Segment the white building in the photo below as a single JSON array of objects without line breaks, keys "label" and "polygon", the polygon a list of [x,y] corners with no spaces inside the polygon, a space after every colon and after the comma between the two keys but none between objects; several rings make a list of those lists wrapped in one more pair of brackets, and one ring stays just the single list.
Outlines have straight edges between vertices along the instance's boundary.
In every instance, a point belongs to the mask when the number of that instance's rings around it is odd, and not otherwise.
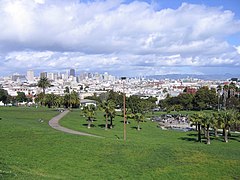
[{"label": "white building", "polygon": [[29,81],[27,82],[33,82],[34,80],[34,71],[32,70],[28,70],[27,73],[27,77],[25,78]]},{"label": "white building", "polygon": [[54,73],[48,72],[47,74],[47,78],[50,80],[55,80],[54,77]]}]

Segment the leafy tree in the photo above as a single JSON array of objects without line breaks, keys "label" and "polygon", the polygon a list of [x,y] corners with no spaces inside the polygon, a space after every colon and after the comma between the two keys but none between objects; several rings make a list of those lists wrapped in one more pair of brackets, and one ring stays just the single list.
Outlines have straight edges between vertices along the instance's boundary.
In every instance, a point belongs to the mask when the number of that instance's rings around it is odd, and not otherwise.
[{"label": "leafy tree", "polygon": [[16,100],[19,102],[26,102],[27,100],[27,98],[24,92],[17,92]]},{"label": "leafy tree", "polygon": [[70,90],[68,86],[66,87],[65,88],[64,93],[68,93],[69,95],[70,91]]},{"label": "leafy tree", "polygon": [[5,104],[7,104],[8,100],[8,96],[9,96],[7,91],[3,89],[0,89],[0,101],[1,101]]},{"label": "leafy tree", "polygon": [[193,104],[194,102],[194,107],[197,109],[201,110],[211,108],[212,108],[217,104],[216,100],[217,102],[216,94],[216,90],[214,89],[209,90],[209,88],[204,86],[205,87],[201,87],[196,93],[194,97]]},{"label": "leafy tree", "polygon": [[38,87],[42,88],[43,92],[44,95],[45,93],[46,88],[47,88],[51,86],[51,85],[49,81],[46,77],[41,77],[37,84]]},{"label": "leafy tree", "polygon": [[178,97],[179,101],[178,99],[180,105],[184,108],[183,109],[187,110],[191,110],[193,107],[192,103],[193,99],[193,95],[192,94],[188,94],[184,93],[185,94],[180,94]]}]

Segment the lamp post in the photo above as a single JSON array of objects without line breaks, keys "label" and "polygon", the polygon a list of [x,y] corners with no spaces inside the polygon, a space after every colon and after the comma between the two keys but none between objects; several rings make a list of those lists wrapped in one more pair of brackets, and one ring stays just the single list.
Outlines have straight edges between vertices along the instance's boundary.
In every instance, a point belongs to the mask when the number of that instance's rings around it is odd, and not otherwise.
[{"label": "lamp post", "polygon": [[124,90],[124,80],[126,80],[126,77],[121,77],[121,79],[123,83],[123,110],[124,122],[123,120],[124,124],[124,141],[126,141],[126,98]]}]

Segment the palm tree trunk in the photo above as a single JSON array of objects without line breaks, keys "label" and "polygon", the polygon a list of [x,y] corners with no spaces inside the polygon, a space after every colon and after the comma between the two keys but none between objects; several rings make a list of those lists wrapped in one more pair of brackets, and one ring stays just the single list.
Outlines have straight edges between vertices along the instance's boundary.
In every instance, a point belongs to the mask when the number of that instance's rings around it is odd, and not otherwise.
[{"label": "palm tree trunk", "polygon": [[201,126],[199,122],[197,126],[198,126],[198,142],[201,142]]},{"label": "palm tree trunk", "polygon": [[230,127],[228,127],[228,136],[231,136]]},{"label": "palm tree trunk", "polygon": [[218,137],[218,132],[217,134],[218,129],[216,128],[214,128],[214,131],[215,137]]},{"label": "palm tree trunk", "polygon": [[227,144],[228,142],[228,137],[227,128],[224,128],[224,140]]},{"label": "palm tree trunk", "polygon": [[204,138],[207,138],[207,133],[205,125],[203,128]]},{"label": "palm tree trunk", "polygon": [[88,118],[88,128],[92,127],[91,126],[91,118]]},{"label": "palm tree trunk", "polygon": [[106,119],[105,130],[109,129],[108,128],[108,116],[106,112]]},{"label": "palm tree trunk", "polygon": [[207,144],[210,144],[210,140],[209,129],[209,125],[207,125]]},{"label": "palm tree trunk", "polygon": [[113,119],[114,118],[110,117],[110,129],[114,128],[113,127]]},{"label": "palm tree trunk", "polygon": [[138,120],[138,124],[137,129],[139,132],[140,128],[140,122]]}]

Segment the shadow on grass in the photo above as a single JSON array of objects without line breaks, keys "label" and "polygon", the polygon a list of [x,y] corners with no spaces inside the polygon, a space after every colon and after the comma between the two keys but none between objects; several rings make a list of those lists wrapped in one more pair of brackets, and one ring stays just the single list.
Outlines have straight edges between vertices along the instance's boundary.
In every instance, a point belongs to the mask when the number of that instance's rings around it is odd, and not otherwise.
[{"label": "shadow on grass", "polygon": [[[138,130],[136,126],[132,127],[130,128],[133,129]],[[140,131],[142,129],[140,126]]]},{"label": "shadow on grass", "polygon": [[[126,124],[131,124],[131,123],[128,119],[128,122],[126,119]],[[124,123],[124,121],[121,121],[119,122]]]},{"label": "shadow on grass", "polygon": [[[82,124],[83,126],[88,127],[88,124]],[[91,123],[91,127],[96,127],[96,125],[92,124]]]},{"label": "shadow on grass", "polygon": [[196,142],[198,142],[196,138],[188,137],[180,137],[179,139],[187,141]]}]

